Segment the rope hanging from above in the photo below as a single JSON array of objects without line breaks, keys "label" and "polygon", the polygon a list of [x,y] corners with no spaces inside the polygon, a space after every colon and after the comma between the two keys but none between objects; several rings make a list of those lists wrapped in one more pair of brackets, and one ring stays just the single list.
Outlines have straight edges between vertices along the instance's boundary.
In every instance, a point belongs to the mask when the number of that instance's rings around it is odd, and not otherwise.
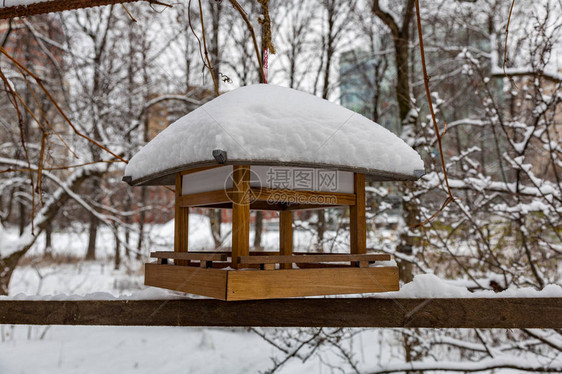
[{"label": "rope hanging from above", "polygon": [[259,22],[263,27],[263,33],[262,35],[263,39],[262,43],[265,50],[269,50],[272,54],[276,54],[275,48],[272,42],[271,21],[269,10],[269,0],[258,0],[262,7],[263,11],[263,18],[259,18]]}]

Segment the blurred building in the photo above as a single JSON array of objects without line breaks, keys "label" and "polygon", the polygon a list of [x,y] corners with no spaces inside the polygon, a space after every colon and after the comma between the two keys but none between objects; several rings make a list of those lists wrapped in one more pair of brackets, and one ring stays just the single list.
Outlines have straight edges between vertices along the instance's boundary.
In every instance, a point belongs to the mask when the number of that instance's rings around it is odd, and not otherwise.
[{"label": "blurred building", "polygon": [[[171,124],[183,116],[197,108],[196,102],[204,103],[215,97],[214,91],[201,87],[194,87],[186,94],[152,94],[149,100],[150,106],[148,107],[143,125],[143,131],[146,143],[150,141]],[[174,218],[174,211],[173,204],[174,198],[173,185],[171,190],[161,187],[143,187],[144,192],[136,188],[132,193],[138,195],[132,200],[137,201],[142,201],[140,195],[144,194],[144,200],[146,205],[150,205],[154,207],[153,209],[148,209],[144,211],[144,222],[149,223],[165,223]],[[123,193],[131,193],[131,189],[122,184]],[[138,222],[141,215],[137,212],[134,217],[134,222]],[[189,97],[190,102],[180,99],[182,97]],[[203,210],[199,209],[197,213],[203,213]],[[120,179],[122,175],[115,175]]]},{"label": "blurred building", "polygon": [[[341,105],[374,121],[399,136],[400,125],[392,85],[394,81],[393,75],[395,72],[392,63],[388,64],[385,58],[374,54],[366,50],[354,49],[341,54],[339,62],[340,92],[340,101]],[[378,228],[396,229],[396,225],[389,223],[398,221],[402,213],[402,199],[395,183],[375,183],[388,192],[384,198],[375,198],[372,194],[368,194],[367,208],[370,213],[384,212],[383,216],[377,216],[369,222]]]},{"label": "blurred building", "polygon": [[339,62],[340,92],[340,102],[342,106],[361,114],[383,126],[393,132],[397,134],[399,122],[393,106],[395,101],[392,95],[393,90],[391,86],[394,69],[391,64],[387,63],[386,59],[364,50],[354,49],[341,54]]},{"label": "blurred building", "polygon": [[49,15],[33,16],[33,22],[26,23],[19,18],[15,18],[10,20],[0,20],[0,42],[6,42],[3,46],[10,55],[20,62],[25,62],[34,67],[38,73],[42,68],[46,68],[52,63],[48,59],[56,61],[59,65],[63,63],[62,53],[58,53],[60,49],[65,43],[65,35],[60,23],[57,19]]}]

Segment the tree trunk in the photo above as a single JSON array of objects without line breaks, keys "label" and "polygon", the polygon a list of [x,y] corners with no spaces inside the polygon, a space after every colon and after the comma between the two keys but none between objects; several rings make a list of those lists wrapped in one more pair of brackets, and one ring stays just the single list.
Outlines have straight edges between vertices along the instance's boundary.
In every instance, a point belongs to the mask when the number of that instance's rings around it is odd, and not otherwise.
[{"label": "tree trunk", "polygon": [[45,229],[45,244],[44,257],[51,257],[52,255],[52,224],[50,220]]},{"label": "tree trunk", "polygon": [[[86,256],[85,255],[85,260],[96,260],[96,250],[97,234],[99,223],[97,217],[92,214],[90,214],[89,234],[89,238]],[[101,188],[101,178],[94,178],[92,182],[92,191],[94,195],[97,199],[97,193]]]},{"label": "tree trunk", "polygon": [[409,119],[408,115],[411,109],[411,104],[409,80],[409,61],[408,54],[409,56],[408,45],[409,43],[408,36],[402,35],[405,33],[401,33],[394,39],[395,55],[395,61],[397,73],[396,78],[396,95],[399,111],[399,117],[402,125]]},{"label": "tree trunk", "polygon": [[85,260],[95,260],[96,256],[96,244],[97,234],[99,223],[98,219],[94,215],[90,214],[89,238],[88,246],[86,255]]},{"label": "tree trunk", "polygon": [[[327,100],[329,96],[331,64],[335,53],[335,38],[334,31],[336,12],[335,3],[325,3],[327,14],[327,23],[326,48],[325,52],[326,58],[326,63],[324,73],[324,79],[322,93],[322,98]],[[323,253],[323,247],[325,228],[325,209],[318,210],[317,229],[317,239],[318,249]]]},{"label": "tree trunk", "polygon": [[261,211],[256,211],[255,218],[255,228],[254,226],[255,233],[253,247],[257,250],[261,250],[262,248],[261,243],[262,239],[263,225],[263,212]]},{"label": "tree trunk", "polygon": [[19,234],[20,236],[23,235],[23,231],[24,233],[26,218],[25,220],[26,215],[26,211],[24,203],[20,201],[18,204],[19,210],[19,218],[18,216],[19,222],[18,220],[19,228]]},{"label": "tree trunk", "polygon": [[[373,1],[373,11],[387,26],[392,34],[395,53],[396,83],[396,97],[398,105],[400,121],[400,126],[399,133],[403,133],[404,125],[413,126],[416,124],[417,117],[411,115],[412,103],[409,82],[409,33],[410,22],[413,16],[414,0],[405,0],[405,10],[401,25],[397,24],[393,16],[388,13],[379,7],[379,0]],[[405,227],[400,234],[400,242],[397,247],[397,251],[409,255],[413,253],[413,247],[419,243],[419,238],[409,235],[410,228],[417,223],[418,209],[415,202],[402,200]],[[413,279],[413,267],[411,263],[404,261],[398,261],[400,277],[403,281],[407,282]],[[405,186],[405,192],[410,191],[414,188],[414,183],[407,183]]]},{"label": "tree trunk", "polygon": [[222,209],[214,209],[209,212],[209,214],[212,234],[214,241],[215,248],[219,248],[222,244],[221,226],[222,220]]},{"label": "tree trunk", "polygon": [[[141,188],[141,192],[140,205],[141,209],[139,213],[139,234],[137,244],[137,250],[136,259],[140,261],[143,247],[145,223],[146,217],[144,208],[146,203],[147,192],[147,188]],[[146,61],[148,57],[145,49],[142,50],[142,71],[143,81],[146,83],[144,96],[146,101],[150,100],[151,96],[150,87],[150,76],[148,70],[148,65]],[[143,125],[143,140],[146,145],[150,140],[150,109],[144,114]]]},{"label": "tree trunk", "polygon": [[[416,204],[410,201],[402,200],[403,214],[405,226],[400,234],[400,242],[397,248],[398,251],[408,256],[413,254],[413,248],[418,245],[419,245],[420,241],[418,237],[409,235],[411,227],[415,226],[418,222],[418,208]],[[399,274],[401,279],[405,284],[413,280],[413,264],[407,261],[399,260],[397,263],[399,267]],[[405,184],[404,194],[414,189],[414,183],[409,182]]]},{"label": "tree trunk", "polygon": [[[124,237],[125,245],[125,256],[126,258],[130,258],[129,244],[130,244],[130,233],[129,226],[131,222],[130,214],[125,217],[125,233]],[[125,202],[125,210],[127,213],[130,212],[132,204],[131,203],[131,199],[129,191],[127,191],[127,196]]]},{"label": "tree trunk", "polygon": [[116,226],[114,235],[115,241],[115,251],[114,266],[114,270],[119,270],[121,261],[120,246],[121,243],[119,237],[118,233],[118,229]]},{"label": "tree trunk", "polygon": [[[212,22],[211,23],[212,32],[211,33],[210,53],[213,66],[214,73],[217,78],[219,77],[220,65],[220,59],[219,38],[220,34],[222,3],[219,1],[215,1],[213,2],[209,2],[211,17]],[[217,79],[217,86],[220,87],[221,79]]]},{"label": "tree trunk", "polygon": [[76,174],[69,179],[69,184],[64,188],[60,188],[51,195],[59,198],[47,201],[41,210],[36,216],[41,218],[34,221],[34,232],[31,236],[31,224],[27,225],[24,231],[30,234],[22,237],[23,241],[19,247],[20,249],[5,258],[0,257],[0,295],[7,295],[12,274],[18,263],[20,258],[23,257],[36,241],[38,236],[43,232],[49,223],[55,216],[58,211],[66,202],[70,197],[66,191],[75,191],[85,180],[93,175],[99,175],[99,173],[88,169],[80,174]]},{"label": "tree trunk", "polygon": [[317,231],[317,236],[318,240],[317,244],[317,248],[320,252],[324,252],[323,241],[324,243],[325,225],[325,210],[321,209],[323,210],[318,210]]},{"label": "tree trunk", "polygon": [[24,255],[19,253],[21,252],[17,252],[5,258],[0,258],[0,295],[8,295],[10,279],[16,267],[19,260]]},{"label": "tree trunk", "polygon": [[[139,231],[137,243],[137,250],[136,259],[141,259],[141,255],[143,246],[144,235],[145,221],[146,218],[144,209],[141,209],[139,213],[139,223],[138,221]],[[142,187],[141,194],[141,207],[144,207],[146,198],[146,189]]]}]

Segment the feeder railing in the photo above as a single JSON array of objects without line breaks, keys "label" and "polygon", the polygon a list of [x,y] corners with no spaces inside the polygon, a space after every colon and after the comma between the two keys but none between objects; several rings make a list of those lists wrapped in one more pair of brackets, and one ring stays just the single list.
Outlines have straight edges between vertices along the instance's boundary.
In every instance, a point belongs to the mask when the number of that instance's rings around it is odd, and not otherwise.
[{"label": "feeder railing", "polygon": [[288,256],[278,255],[272,255],[268,256],[264,255],[258,256],[241,256],[239,259],[239,263],[244,264],[268,264],[303,263],[340,262],[358,262],[373,263],[377,261],[387,261],[391,259],[390,255],[386,254],[297,254]]},{"label": "feeder railing", "polygon": [[184,252],[162,251],[157,252],[151,252],[151,257],[154,258],[180,259],[181,260],[207,261],[227,261],[229,256],[227,253],[220,254],[215,252],[216,253],[200,253]]}]

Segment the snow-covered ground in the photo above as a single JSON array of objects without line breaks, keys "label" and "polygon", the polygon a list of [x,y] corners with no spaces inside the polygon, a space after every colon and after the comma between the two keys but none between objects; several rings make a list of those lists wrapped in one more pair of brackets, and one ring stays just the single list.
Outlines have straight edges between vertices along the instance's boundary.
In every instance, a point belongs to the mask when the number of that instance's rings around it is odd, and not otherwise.
[{"label": "snow-covered ground", "polygon": [[[3,339],[0,343],[0,374],[32,373],[36,374],[49,373],[71,374],[102,373],[239,373],[249,374],[267,370],[273,366],[272,357],[279,356],[279,352],[255,333],[244,329],[212,329],[173,327],[136,327],[32,326],[1,326]],[[351,348],[357,355],[359,367],[377,366],[399,355],[399,348],[391,348],[398,343],[389,341],[391,335],[383,331],[369,330],[357,335],[346,342],[347,348]],[[333,356],[322,351],[324,363],[315,355],[305,362],[296,359],[283,366],[279,373],[329,373],[334,372],[328,365],[338,365],[339,358],[335,352]],[[380,343],[384,338],[389,345],[382,347]]]},{"label": "snow-covered ground", "polygon": [[0,373],[124,373],[252,373],[254,368],[267,368],[271,348],[257,335],[243,330],[160,327],[88,327],[52,326],[45,332],[46,327],[34,327],[18,326],[14,328],[3,326],[3,335],[11,334],[0,344]]}]

